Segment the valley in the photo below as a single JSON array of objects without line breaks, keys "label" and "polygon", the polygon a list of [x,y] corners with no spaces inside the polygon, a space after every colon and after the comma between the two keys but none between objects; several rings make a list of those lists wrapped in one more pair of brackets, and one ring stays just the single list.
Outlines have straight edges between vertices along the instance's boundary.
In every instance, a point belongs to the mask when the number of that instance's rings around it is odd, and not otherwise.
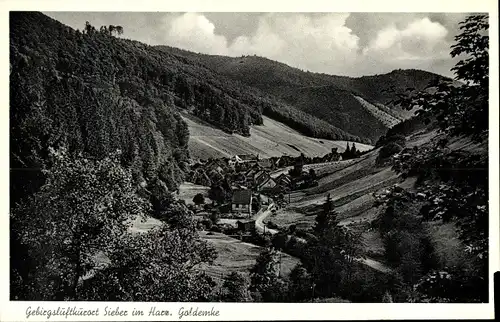
[{"label": "valley", "polygon": [[471,52],[470,37],[475,38],[472,58],[456,63],[456,80],[419,69],[393,69],[368,76],[338,76],[299,69],[267,58],[246,54],[236,57],[202,54],[162,45],[147,44],[125,37],[128,26],[112,25],[93,26],[89,21],[75,29],[43,13],[10,11],[10,61],[10,196],[10,300],[32,301],[259,302],[290,303],[315,302],[479,303],[488,301],[489,217],[489,100],[488,56],[487,15],[471,15],[460,28],[467,36],[457,37],[450,56],[459,58]]}]

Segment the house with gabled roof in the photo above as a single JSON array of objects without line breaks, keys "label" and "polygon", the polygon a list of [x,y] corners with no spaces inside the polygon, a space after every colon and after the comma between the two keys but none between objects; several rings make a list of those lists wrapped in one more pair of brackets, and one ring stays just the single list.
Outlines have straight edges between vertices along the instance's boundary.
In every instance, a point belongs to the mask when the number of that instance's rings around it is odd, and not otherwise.
[{"label": "house with gabled roof", "polygon": [[265,175],[260,178],[262,178],[255,186],[257,191],[268,190],[273,189],[276,185],[276,183],[274,179],[268,174]]},{"label": "house with gabled roof", "polygon": [[259,157],[255,155],[251,154],[243,154],[235,156],[237,157],[243,162],[257,162],[259,159]]},{"label": "house with gabled roof", "polygon": [[291,178],[287,174],[283,173],[276,178],[275,179],[276,184],[281,186],[284,187],[288,187],[291,183]]},{"label": "house with gabled roof", "polygon": [[232,203],[232,211],[238,213],[244,213],[250,215],[251,215],[252,207],[252,191],[250,190],[235,190],[234,192],[233,190]]}]

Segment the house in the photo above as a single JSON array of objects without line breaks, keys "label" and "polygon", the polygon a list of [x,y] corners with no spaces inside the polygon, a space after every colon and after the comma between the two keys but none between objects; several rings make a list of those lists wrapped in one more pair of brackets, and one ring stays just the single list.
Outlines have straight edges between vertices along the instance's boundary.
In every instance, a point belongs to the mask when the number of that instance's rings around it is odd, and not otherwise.
[{"label": "house", "polygon": [[253,185],[254,188],[258,191],[262,190],[271,189],[276,186],[276,182],[275,181],[270,175],[267,171],[260,171],[258,175],[255,179]]},{"label": "house", "polygon": [[280,157],[280,158],[277,162],[277,167],[286,167],[292,165],[295,161],[295,160],[292,156],[286,155],[284,155]]},{"label": "house", "polygon": [[255,230],[255,220],[237,220],[238,230],[245,232],[251,232]]},{"label": "house", "polygon": [[252,168],[250,169],[245,172],[245,176],[247,180],[248,181],[252,181],[254,180],[254,176],[259,170],[256,168]]},{"label": "house", "polygon": [[269,169],[273,168],[273,162],[269,159],[263,159],[258,161],[257,162],[257,163],[260,167],[265,169]]},{"label": "house", "polygon": [[268,190],[273,189],[276,185],[276,183],[274,179],[269,176],[269,174],[266,174],[263,179],[264,180],[260,180],[260,182],[256,184],[256,187],[257,191]]},{"label": "house", "polygon": [[205,163],[204,167],[207,172],[214,171],[221,173],[226,170],[226,166],[227,167],[224,161],[219,159],[211,159]]},{"label": "house", "polygon": [[291,179],[287,174],[283,173],[276,178],[275,179],[276,185],[283,187],[289,187],[291,183]]},{"label": "house", "polygon": [[257,163],[257,162],[259,159],[259,157],[252,154],[243,154],[236,156],[244,163]]},{"label": "house", "polygon": [[232,211],[235,212],[251,214],[252,206],[252,191],[250,190],[235,190],[234,192],[233,190],[232,203]]},{"label": "house", "polygon": [[234,167],[236,164],[240,164],[244,162],[243,161],[239,156],[236,155],[234,156],[228,160],[228,164],[230,167]]},{"label": "house", "polygon": [[264,177],[267,173],[266,171],[262,170],[258,170],[255,174],[254,172],[253,178],[253,182],[255,183],[259,182],[259,179],[260,181],[263,175]]}]

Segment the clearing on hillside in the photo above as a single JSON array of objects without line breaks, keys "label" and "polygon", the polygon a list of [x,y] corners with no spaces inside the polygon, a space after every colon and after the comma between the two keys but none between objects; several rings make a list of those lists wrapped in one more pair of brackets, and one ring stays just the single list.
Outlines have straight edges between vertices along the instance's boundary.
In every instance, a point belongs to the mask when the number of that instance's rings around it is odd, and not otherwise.
[{"label": "clearing on hillside", "polygon": [[201,186],[203,185],[198,185],[188,182],[183,182],[179,187],[179,193],[176,197],[179,199],[184,200],[186,204],[193,204],[193,200],[194,196],[200,193],[204,196],[205,200],[205,203],[210,203],[211,201],[208,197],[208,191],[211,187]]},{"label": "clearing on hillside", "polygon": [[[240,154],[251,154],[258,155],[263,158],[286,155],[298,156],[302,153],[308,157],[321,156],[330,153],[332,148],[338,148],[338,152],[343,152],[346,147],[348,141],[335,141],[323,139],[318,139],[305,136],[285,125],[268,117],[263,117],[264,124],[259,126],[253,125],[250,130],[250,137],[246,137],[236,134],[232,135],[204,123],[191,115],[183,114],[183,118],[188,125],[190,134],[189,141],[189,150],[190,154],[193,159],[205,159],[212,158],[229,157]],[[356,148],[361,151],[370,150],[372,146],[356,142]]]}]

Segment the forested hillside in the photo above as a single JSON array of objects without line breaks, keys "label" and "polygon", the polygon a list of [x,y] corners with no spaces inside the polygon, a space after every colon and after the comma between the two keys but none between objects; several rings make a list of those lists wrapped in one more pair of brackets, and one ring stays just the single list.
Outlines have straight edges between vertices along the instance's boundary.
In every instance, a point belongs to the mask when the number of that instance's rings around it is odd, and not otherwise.
[{"label": "forested hillside", "polygon": [[[249,124],[262,124],[262,113],[278,118],[306,135],[335,139],[360,140],[319,119],[278,102],[250,88],[242,87],[196,63],[137,42],[116,38],[108,32],[102,32],[88,24],[83,31],[76,31],[40,13],[13,12],[10,19],[11,93],[11,167],[15,169],[12,174],[13,197],[24,194],[26,190],[35,191],[42,182],[39,170],[48,167],[48,146],[67,145],[70,153],[84,153],[99,158],[116,149],[123,150],[122,163],[134,166],[136,178],[152,179],[158,176],[172,190],[181,182],[187,156],[188,130],[175,108],[183,108],[225,131],[249,135]],[[40,26],[33,30],[32,25]]]},{"label": "forested hillside", "polygon": [[[204,275],[191,270],[194,265],[212,262],[217,255],[214,249],[199,237],[192,216],[186,206],[173,198],[172,193],[184,179],[188,158],[188,129],[178,112],[174,101],[184,102],[197,109],[205,97],[217,97],[215,87],[190,76],[191,67],[168,55],[149,50],[146,45],[116,38],[112,31],[122,32],[123,27],[113,26],[96,28],[88,24],[83,31],[75,31],[40,13],[26,12],[10,12],[10,206],[10,292],[12,300],[69,300],[196,301],[207,300],[214,283]],[[244,106],[231,97],[221,95],[234,122],[227,124],[242,132],[245,120],[261,118],[259,113]],[[145,216],[155,216],[163,225],[153,231],[139,235],[130,231],[130,223]],[[192,96],[187,96],[186,88],[194,89]]]},{"label": "forested hillside", "polygon": [[[303,111],[312,115],[320,115],[329,123],[347,132],[360,137],[369,139],[374,143],[388,128],[378,119],[369,113],[363,105],[352,96],[358,96],[375,105],[384,105],[382,109],[388,108],[386,104],[397,98],[396,93],[401,93],[410,87],[420,91],[432,81],[446,79],[441,76],[421,70],[396,70],[386,74],[379,75],[358,77],[358,78],[306,72],[266,58],[255,56],[232,57],[197,54],[175,48],[160,46],[164,51],[183,56],[205,65],[219,73],[266,92]],[[411,116],[412,112],[405,111],[397,107],[392,107],[393,113],[404,118]]]}]

